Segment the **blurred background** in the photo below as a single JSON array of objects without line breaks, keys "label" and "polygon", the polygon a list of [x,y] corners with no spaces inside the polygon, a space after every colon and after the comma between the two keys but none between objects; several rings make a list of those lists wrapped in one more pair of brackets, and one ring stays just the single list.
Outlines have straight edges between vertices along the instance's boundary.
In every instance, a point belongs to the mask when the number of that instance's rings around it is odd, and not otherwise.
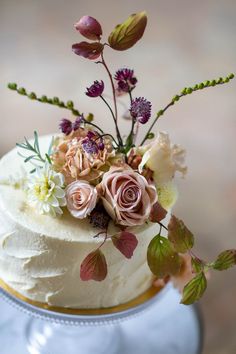
[{"label": "blurred background", "polygon": [[[102,127],[112,130],[112,123],[102,102],[84,95],[85,88],[95,80],[105,77],[102,67],[71,53],[71,45],[83,39],[73,28],[73,24],[83,15],[88,14],[95,17],[102,23],[104,34],[108,35],[115,25],[124,20],[129,14],[146,9],[149,21],[143,40],[126,52],[115,52],[107,48],[105,54],[112,72],[123,66],[134,68],[139,83],[136,90],[137,97],[142,95],[153,102],[153,112],[163,108],[173,96],[184,87],[209,79],[220,77],[236,71],[236,0],[200,0],[196,1],[182,0],[161,0],[111,1],[105,0],[95,1],[69,0],[0,0],[0,39],[1,43],[0,70],[0,157],[26,136],[31,137],[35,128],[40,135],[57,131],[59,120],[63,117],[71,117],[69,113],[58,108],[31,101],[6,89],[7,82],[13,81],[40,95],[57,96],[64,100],[73,99],[81,112],[95,112],[96,119]],[[196,236],[195,252],[207,260],[213,260],[221,250],[236,247],[236,98],[236,80],[228,84],[198,92],[184,98],[159,121],[155,129],[168,131],[173,142],[182,144],[187,150],[188,175],[184,180],[178,179],[180,195],[174,213],[183,219]],[[236,269],[222,273],[213,272],[206,295],[200,303],[205,321],[205,354],[236,354],[235,324],[236,320]],[[129,122],[120,119],[124,133]],[[123,113],[124,109],[121,104],[119,112]]]}]

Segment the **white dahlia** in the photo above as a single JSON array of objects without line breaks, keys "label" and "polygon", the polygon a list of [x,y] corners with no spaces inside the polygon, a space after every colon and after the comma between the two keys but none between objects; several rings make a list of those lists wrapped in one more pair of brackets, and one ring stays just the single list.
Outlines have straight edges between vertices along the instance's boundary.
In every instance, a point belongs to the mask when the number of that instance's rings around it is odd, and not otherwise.
[{"label": "white dahlia", "polygon": [[55,217],[55,216],[63,214],[61,207],[66,206],[66,202],[64,186],[64,176],[60,173],[55,172],[47,162],[42,169],[37,168],[36,172],[30,177],[28,185],[28,199],[30,204],[41,214],[48,214]]}]

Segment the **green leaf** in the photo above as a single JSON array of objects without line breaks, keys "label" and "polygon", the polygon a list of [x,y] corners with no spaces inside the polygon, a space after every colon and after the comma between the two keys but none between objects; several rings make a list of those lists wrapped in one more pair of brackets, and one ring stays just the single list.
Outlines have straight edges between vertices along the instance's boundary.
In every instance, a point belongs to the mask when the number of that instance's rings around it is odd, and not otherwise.
[{"label": "green leaf", "polygon": [[133,14],[123,23],[116,26],[109,36],[108,41],[111,47],[116,50],[121,51],[131,48],[143,35],[147,22],[147,16],[145,11],[135,14]]},{"label": "green leaf", "polygon": [[204,262],[198,258],[194,257],[191,258],[191,263],[192,269],[194,273],[198,273],[202,271],[203,271],[204,267]]},{"label": "green leaf", "polygon": [[186,284],[183,290],[183,296],[181,300],[181,304],[189,305],[200,299],[205,291],[207,287],[207,281],[204,272],[200,272],[202,273],[197,274],[191,281]]},{"label": "green leaf", "polygon": [[48,150],[48,154],[47,152],[48,156],[51,156],[52,152],[52,150],[54,143],[54,139],[55,141],[54,137],[52,137]]},{"label": "green leaf", "polygon": [[147,255],[147,259],[149,267],[153,274],[159,278],[163,278],[167,275],[173,275],[179,272],[181,264],[180,258],[177,252],[174,251],[168,239],[159,235],[158,235],[153,238],[148,247]]},{"label": "green leaf", "polygon": [[34,133],[34,149],[38,152],[40,152],[38,138],[38,134],[35,130]]},{"label": "green leaf", "polygon": [[236,265],[236,250],[234,249],[230,249],[232,250],[226,250],[219,254],[215,262],[214,262],[212,267],[216,270],[222,271],[220,270],[225,270],[235,265]]},{"label": "green leaf", "polygon": [[173,215],[172,214],[168,227],[168,238],[177,252],[184,253],[193,247],[194,243],[194,237],[193,235],[188,229],[183,222],[183,221],[177,218]]},{"label": "green leaf", "polygon": [[52,162],[50,156],[46,153],[45,155],[46,159],[51,166]]}]

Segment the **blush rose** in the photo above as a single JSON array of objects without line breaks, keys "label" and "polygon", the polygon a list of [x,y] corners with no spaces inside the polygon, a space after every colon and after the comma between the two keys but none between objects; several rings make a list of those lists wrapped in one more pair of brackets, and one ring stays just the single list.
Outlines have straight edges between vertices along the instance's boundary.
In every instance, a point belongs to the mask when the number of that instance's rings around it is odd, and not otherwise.
[{"label": "blush rose", "polygon": [[66,193],[67,207],[72,216],[79,219],[82,219],[89,215],[94,208],[96,204],[97,200],[97,190],[91,185],[86,181],[81,180],[77,180],[68,185],[66,189]]},{"label": "blush rose", "polygon": [[151,184],[149,184],[145,178],[137,172],[128,167],[124,168],[125,167],[118,168],[112,167],[109,171],[104,174],[101,184],[102,188],[102,198],[105,209],[114,221],[118,224],[126,226],[130,226],[141,225],[148,220],[152,207],[157,202],[157,194],[155,186]]}]

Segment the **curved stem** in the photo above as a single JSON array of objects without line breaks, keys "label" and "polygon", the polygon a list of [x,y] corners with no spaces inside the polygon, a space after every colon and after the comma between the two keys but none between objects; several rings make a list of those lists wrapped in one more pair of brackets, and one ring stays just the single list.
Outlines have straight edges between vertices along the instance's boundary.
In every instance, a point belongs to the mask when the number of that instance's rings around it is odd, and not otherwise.
[{"label": "curved stem", "polygon": [[104,57],[103,52],[101,53],[102,63],[106,70],[110,79],[111,84],[112,88],[113,100],[114,104],[115,116],[116,121],[118,116],[117,105],[115,92],[115,88],[113,80],[112,75],[104,59]]},{"label": "curved stem", "polygon": [[[156,117],[148,130],[145,136],[140,145],[141,147],[144,144],[147,139],[148,134],[152,131],[152,129],[156,123],[159,118],[164,114],[167,109],[173,105],[174,105],[175,101],[172,100],[165,108],[161,110],[157,113]],[[184,96],[183,94],[178,97],[180,97]]]},{"label": "curved stem", "polygon": [[106,136],[110,137],[116,145],[118,148],[119,146],[119,145],[112,135],[108,133],[105,133],[101,135],[96,139],[95,140],[95,141],[100,139]]},{"label": "curved stem", "polygon": [[[102,63],[107,72],[111,83],[112,89],[113,98],[114,106],[115,113],[112,111],[116,128],[117,137],[119,142],[122,148],[123,146],[123,142],[119,129],[117,122],[118,113],[117,108],[116,96],[115,92],[115,88],[112,76],[110,71],[104,59],[104,56],[102,51],[101,55],[102,61],[97,63]],[[110,105],[109,108],[111,111]]]},{"label": "curved stem", "polygon": [[89,122],[85,119],[83,119],[84,124],[90,125],[94,127],[98,130],[103,134],[104,134],[104,132],[100,127],[95,124],[91,122]]}]

